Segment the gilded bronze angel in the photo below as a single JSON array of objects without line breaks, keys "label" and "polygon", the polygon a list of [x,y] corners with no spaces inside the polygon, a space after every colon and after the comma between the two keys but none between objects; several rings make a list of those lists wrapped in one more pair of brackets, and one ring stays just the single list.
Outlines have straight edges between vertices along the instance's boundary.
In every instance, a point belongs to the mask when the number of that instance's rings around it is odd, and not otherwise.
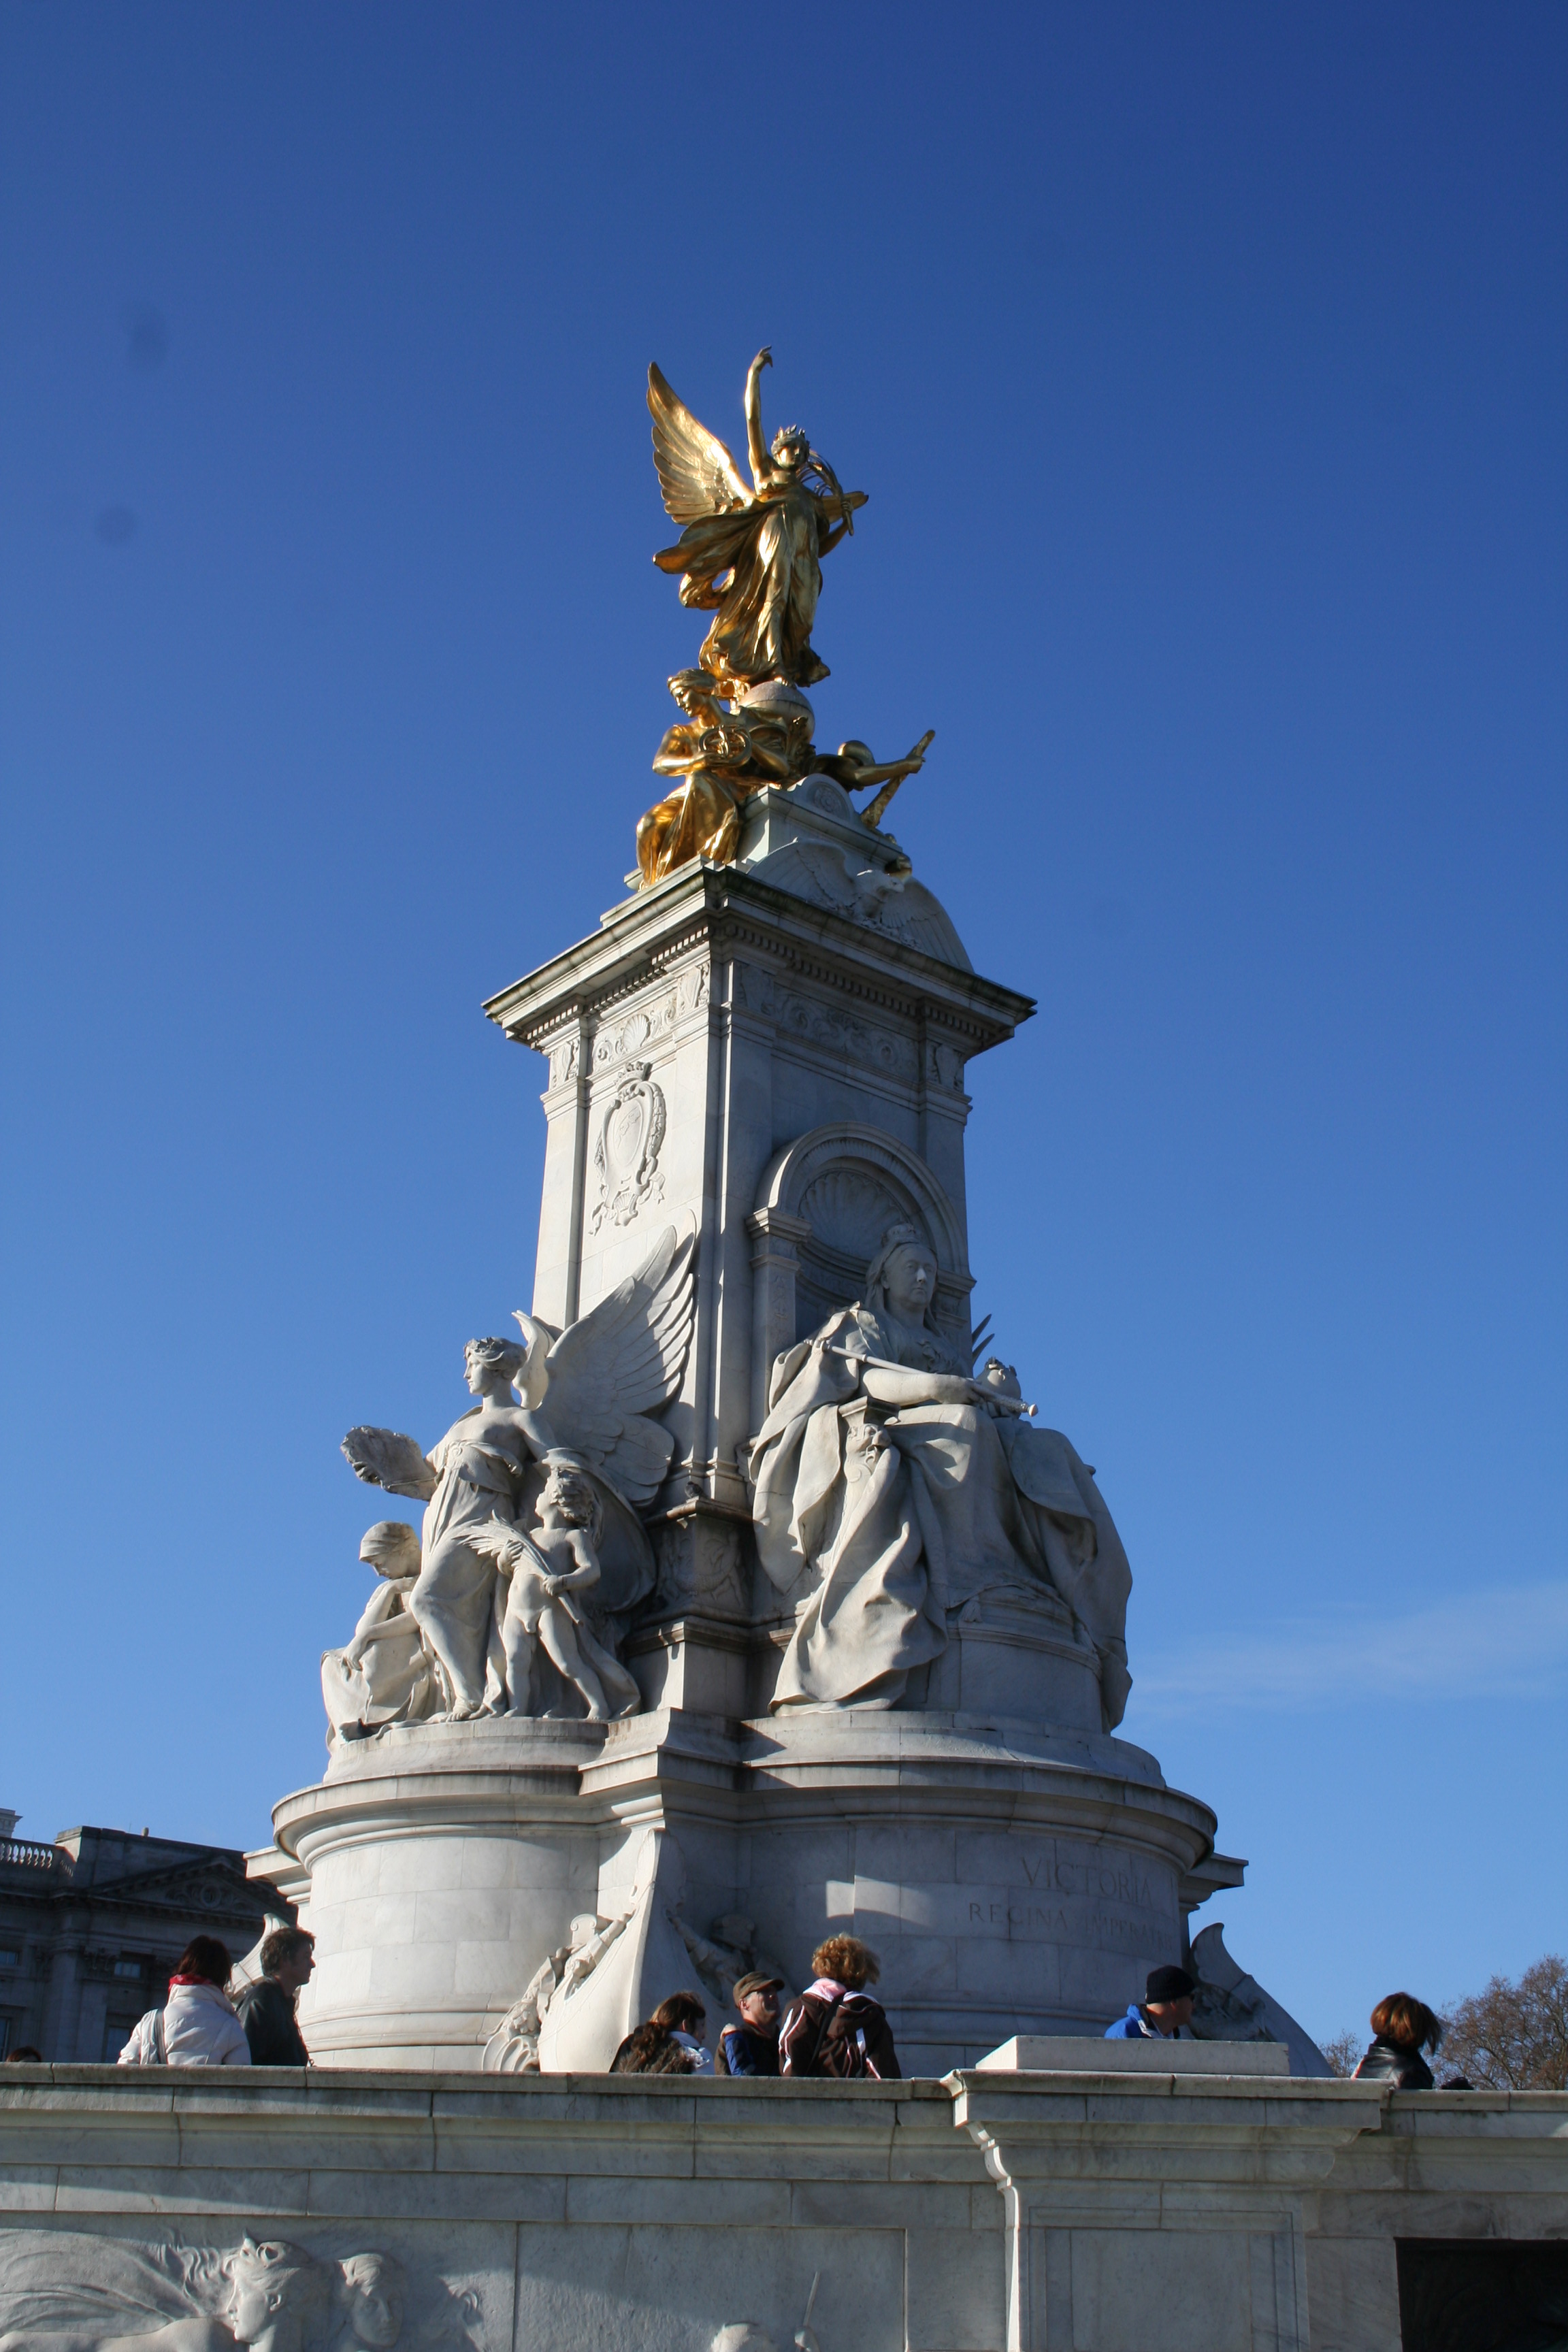
[{"label": "gilded bronze angel", "polygon": [[724,699],[735,699],[751,686],[773,677],[805,688],[830,674],[811,646],[811,635],[821,583],[820,560],[852,529],[852,512],[866,502],[865,493],[845,491],[798,425],[780,430],[769,449],[763,436],[759,389],[762,370],[773,362],[765,346],[751,362],[744,394],[752,486],[747,488],[727,446],[700,424],[672,390],[656,364],[649,367],[648,394],[656,463],[667,511],[684,527],[679,544],[654,555],[661,570],[680,575],[681,604],[715,614],[699,657]]}]

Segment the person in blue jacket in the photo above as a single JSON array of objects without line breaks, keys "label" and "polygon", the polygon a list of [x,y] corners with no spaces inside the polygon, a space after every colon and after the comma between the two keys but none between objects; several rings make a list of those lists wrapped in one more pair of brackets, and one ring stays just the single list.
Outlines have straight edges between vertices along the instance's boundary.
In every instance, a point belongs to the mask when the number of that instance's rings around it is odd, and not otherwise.
[{"label": "person in blue jacket", "polygon": [[1144,2001],[1129,2005],[1127,2011],[1106,2030],[1105,2039],[1192,2038],[1191,2027],[1196,1982],[1189,1973],[1177,1966],[1159,1966],[1148,1975]]},{"label": "person in blue jacket", "polygon": [[739,2076],[778,2076],[780,2070],[779,2043],[780,2017],[778,1995],[783,1989],[783,1980],[765,1973],[752,1971],[735,1979],[732,1996],[742,2021],[724,2026],[715,2055],[715,2073]]}]

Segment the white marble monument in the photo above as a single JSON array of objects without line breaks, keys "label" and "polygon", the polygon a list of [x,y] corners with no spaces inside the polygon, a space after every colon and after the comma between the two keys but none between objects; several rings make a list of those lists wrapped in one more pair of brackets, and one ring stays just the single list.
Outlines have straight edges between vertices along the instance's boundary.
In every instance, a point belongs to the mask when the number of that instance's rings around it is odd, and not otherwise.
[{"label": "white marble monument", "polygon": [[[826,1934],[850,1929],[874,1946],[905,2065],[927,2073],[974,2060],[1011,2037],[1100,2032],[1186,1944],[1185,1914],[1241,1870],[1215,1857],[1215,1816],[1116,1733],[1128,1698],[1129,1562],[1093,1470],[1066,1435],[1042,1426],[971,1298],[964,1163],[968,1066],[1034,1013],[1028,997],[976,973],[953,919],[882,821],[933,740],[885,765],[859,740],[821,752],[806,688],[826,672],[812,644],[822,556],[847,535],[858,505],[795,429],[763,442],[761,352],[747,380],[750,480],[653,370],[649,392],[660,487],[683,536],[656,560],[714,620],[653,764],[672,789],[638,825],[638,868],[595,932],[494,996],[485,1009],[508,1037],[543,1057],[547,1148],[531,1297],[515,1339],[468,1339],[468,1409],[433,1448],[390,1430],[353,1430],[343,1450],[361,1478],[426,1506],[421,1531],[378,1522],[361,1554],[384,1579],[348,1643],[321,1663],[331,1750],[324,1780],[277,1807],[275,1852],[258,1862],[308,1913],[319,1960],[300,2020],[324,2064],[604,2068],[629,2026],[695,1975],[722,2000],[725,1952],[766,1950],[795,1987]],[[1285,2033],[1299,2066],[1322,2068],[1310,2042],[1226,1957],[1226,1983],[1205,1988],[1199,2030],[1231,2039]],[[496,1322],[504,1322],[522,1269],[499,1265]],[[1001,1329],[997,1342],[1027,1362],[1031,1334]]]},{"label": "white marble monument", "polygon": [[[493,1020],[546,1061],[547,1164],[531,1307],[516,1309],[520,1269],[498,1262],[495,1323],[520,1337],[453,1335],[473,1402],[437,1444],[363,1427],[343,1441],[353,1471],[424,1515],[376,1520],[345,1580],[344,1643],[321,1660],[328,1769],[275,1810],[276,1845],[253,1859],[316,1933],[318,1969],[300,2009],[314,2068],[0,2068],[0,2352],[1388,2352],[1471,2339],[1421,2331],[1460,2307],[1535,2346],[1562,2335],[1568,2095],[1397,2094],[1380,2082],[1331,2082],[1302,2029],[1187,1914],[1242,1874],[1215,1846],[1215,1816],[1117,1733],[1129,1689],[1129,1565],[1095,1473],[1067,1436],[1040,1426],[1006,1358],[1031,1360],[1030,1333],[975,1327],[964,1201],[965,1066],[1013,1035],[1029,1000],[975,973],[952,922],[880,821],[931,742],[884,766],[858,740],[818,755],[809,699],[820,567],[858,509],[798,430],[762,439],[759,354],[747,383],[750,481],[653,372],[656,457],[680,542],[657,559],[713,624],[654,762],[670,790],[638,825],[637,887],[595,932],[490,1001]],[[667,1993],[700,1986],[715,2025],[749,1970],[804,1984],[817,1941],[838,1929],[871,1943],[908,2081],[731,2080],[606,2074],[616,2043]],[[1102,2040],[1152,1965],[1187,1958],[1199,1980],[1194,2042]]]},{"label": "white marble monument", "polygon": [[[489,2044],[518,2064],[604,2067],[628,2026],[700,1969],[691,1949],[736,1917],[797,1986],[824,1935],[847,1928],[874,1946],[905,2065],[924,2073],[973,2061],[1013,2035],[1098,2032],[1140,1993],[1150,1967],[1184,1957],[1185,1913],[1217,1885],[1209,1808],[1167,1787],[1152,1757],[1114,1736],[1128,1696],[1128,1560],[1092,1470],[1067,1437],[1042,1426],[975,1326],[965,1211],[966,1063],[1010,1038],[1030,1001],[975,973],[950,918],[890,836],[864,824],[841,782],[808,765],[801,781],[749,793],[732,863],[693,859],[611,908],[597,932],[490,1000],[490,1017],[546,1060],[547,1156],[532,1297],[518,1338],[468,1340],[469,1411],[430,1452],[393,1432],[353,1431],[344,1448],[359,1475],[426,1504],[419,1568],[379,1619],[406,1704],[347,1705],[374,1668],[365,1624],[324,1666],[333,1732],[325,1778],[279,1805],[271,1871],[307,1908],[319,1955],[301,2023],[321,2063],[480,2067]],[[588,1981],[528,2000],[550,1958],[624,1921]],[[1240,2037],[1274,2029],[1215,1998],[1205,2030]],[[1029,1334],[1001,1332],[1007,1353],[1027,1358]],[[1292,2028],[1300,2064],[1322,2063]]]}]

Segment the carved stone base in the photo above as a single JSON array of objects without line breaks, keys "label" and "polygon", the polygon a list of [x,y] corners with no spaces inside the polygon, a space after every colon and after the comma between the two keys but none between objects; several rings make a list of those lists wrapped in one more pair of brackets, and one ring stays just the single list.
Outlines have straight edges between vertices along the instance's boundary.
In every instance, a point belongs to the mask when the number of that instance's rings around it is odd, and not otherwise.
[{"label": "carved stone base", "polygon": [[[310,1874],[304,1920],[317,1937],[317,1974],[301,2004],[301,2027],[320,2064],[479,2068],[484,2042],[548,1952],[566,1942],[574,1916],[623,1910],[647,1830],[667,1832],[681,1855],[683,1925],[704,1937],[725,1915],[743,1915],[797,1988],[808,1980],[814,1946],[835,1930],[859,1934],[881,1955],[882,1987],[907,2070],[932,2074],[977,2058],[1014,2033],[1099,2031],[1142,1992],[1147,1969],[1183,1953],[1181,1884],[1213,1842],[1214,1815],[1164,1784],[1153,1758],[1122,1741],[998,1715],[921,1710],[822,1711],[742,1722],[677,1707],[605,1725],[505,1720],[390,1729],[335,1759],[322,1783],[285,1799],[274,1814],[279,1850]],[[716,1627],[676,1620],[633,1664],[669,1681],[721,1670],[727,1653]],[[648,1981],[636,1991],[649,2008],[678,1984]]]},{"label": "carved stone base", "polygon": [[912,1702],[935,1707],[1033,1719],[1063,1728],[1100,1732],[1102,1719],[1099,1661],[1094,1650],[1075,1637],[1071,1612],[1052,1593],[1009,1587],[980,1593],[949,1622],[949,1649],[926,1670],[925,1688]]}]

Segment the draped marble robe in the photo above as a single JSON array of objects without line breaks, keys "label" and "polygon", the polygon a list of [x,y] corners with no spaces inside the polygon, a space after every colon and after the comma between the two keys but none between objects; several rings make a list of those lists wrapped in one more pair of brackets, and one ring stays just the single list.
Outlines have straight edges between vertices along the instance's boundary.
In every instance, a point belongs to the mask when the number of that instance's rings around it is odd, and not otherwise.
[{"label": "draped marble robe", "polygon": [[1091,1474],[1065,1436],[985,1405],[931,1404],[887,1409],[867,1397],[862,1373],[868,1357],[963,1377],[969,1370],[928,1323],[912,1342],[860,1303],[774,1360],[768,1415],[750,1451],[756,1540],[765,1573],[784,1592],[809,1569],[819,1576],[783,1658],[773,1707],[893,1707],[903,1700],[910,1675],[946,1648],[949,1617],[985,1589],[1055,1587],[1100,1658],[1102,1720],[1108,1731],[1121,1722],[1131,1682],[1126,1668],[1125,1615],[1131,1578],[1123,1547]]}]

